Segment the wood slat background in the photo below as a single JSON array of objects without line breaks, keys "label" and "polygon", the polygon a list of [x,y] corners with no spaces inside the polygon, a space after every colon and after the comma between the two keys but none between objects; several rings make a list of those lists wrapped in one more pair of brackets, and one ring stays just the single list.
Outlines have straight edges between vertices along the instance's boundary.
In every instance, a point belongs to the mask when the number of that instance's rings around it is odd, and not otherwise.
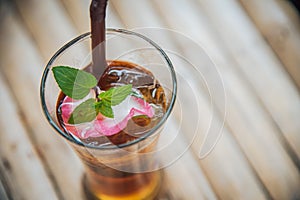
[{"label": "wood slat background", "polygon": [[[188,150],[175,162],[166,168],[163,186],[157,200],[238,199],[282,199],[293,200],[300,199],[300,32],[300,18],[293,6],[285,0],[109,0],[107,15],[107,27],[123,28],[141,31],[146,27],[161,31],[162,34],[153,35],[153,39],[163,46],[194,62],[194,70],[202,72],[203,77],[198,77],[185,67],[185,63],[174,60],[175,69],[184,82],[180,85],[179,102],[173,112],[174,117],[170,121],[170,129],[175,130],[181,119],[181,108],[189,113],[178,131],[178,139],[174,149],[183,148],[186,142],[196,135],[195,139]],[[81,184],[83,168],[80,162],[68,144],[50,127],[42,113],[39,98],[39,87],[41,75],[48,60],[59,48],[71,39],[82,33],[89,31],[89,8],[90,0],[0,0],[0,100],[0,200],[17,199],[34,200],[46,199],[79,200],[84,199]],[[208,130],[208,139],[213,138],[218,141],[211,152],[204,157],[200,149],[205,141],[205,134]],[[187,86],[191,87],[196,95],[197,106],[189,104],[190,91],[184,91]],[[188,45],[175,36],[182,34],[198,45]],[[199,50],[200,45],[207,54],[213,63],[207,62]],[[192,121],[201,118],[195,133]],[[210,142],[208,147],[214,146]],[[221,77],[216,76],[217,71]]]}]

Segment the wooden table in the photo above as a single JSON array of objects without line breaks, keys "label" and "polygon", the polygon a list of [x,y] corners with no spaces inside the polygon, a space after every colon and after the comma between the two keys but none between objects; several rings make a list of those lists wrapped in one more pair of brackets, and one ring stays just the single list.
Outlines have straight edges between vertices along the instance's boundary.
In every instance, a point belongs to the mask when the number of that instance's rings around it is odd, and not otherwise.
[{"label": "wooden table", "polygon": [[[180,71],[196,91],[198,106],[186,104],[181,105],[183,109],[190,111],[190,118],[185,118],[186,123],[196,117],[201,119],[196,134],[197,138],[186,152],[175,162],[165,169],[165,177],[162,190],[158,199],[252,199],[300,199],[300,21],[296,11],[284,0],[142,0],[110,0],[107,21],[108,27],[117,27],[132,29],[144,27],[160,28],[188,36],[194,43],[203,48],[213,63],[221,78],[222,88],[210,67],[204,63],[195,66],[203,75],[202,79],[207,80],[213,99],[207,92],[202,82],[187,70]],[[0,112],[0,199],[52,200],[57,199],[73,200],[82,199],[81,179],[83,170],[81,163],[67,143],[50,127],[42,113],[39,97],[39,86],[43,68],[55,51],[72,38],[89,30],[89,0],[2,0],[0,10],[0,42],[1,46],[0,59],[0,83],[1,97]],[[195,59],[201,54],[194,46],[185,45],[180,41],[163,34],[156,38],[185,57]],[[196,125],[185,123],[181,129],[179,137],[184,141],[191,136],[191,127]],[[214,141],[205,140],[204,132],[209,124],[209,135]],[[208,145],[205,151],[199,151],[203,145]],[[218,141],[211,152],[214,142]],[[175,70],[178,63],[174,62]],[[174,115],[178,114],[175,108]]]}]

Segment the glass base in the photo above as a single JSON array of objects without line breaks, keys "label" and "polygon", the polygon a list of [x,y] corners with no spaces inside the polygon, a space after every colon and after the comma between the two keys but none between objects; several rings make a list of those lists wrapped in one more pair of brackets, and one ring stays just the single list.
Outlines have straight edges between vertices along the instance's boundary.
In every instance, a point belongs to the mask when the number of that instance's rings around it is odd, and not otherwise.
[{"label": "glass base", "polygon": [[[85,196],[87,200],[153,200],[158,194],[159,193],[163,177],[163,172],[161,171],[155,171],[157,172],[152,172],[148,174],[152,177],[151,178],[150,180],[148,175],[147,180],[148,178],[147,184],[145,184],[141,183],[140,188],[138,188],[132,191],[121,194],[119,191],[114,194],[112,192],[110,193],[106,190],[102,188],[93,188],[86,175],[83,176],[82,182]],[[128,191],[128,188],[130,188],[130,182],[128,182],[122,186]],[[115,188],[116,190],[121,189],[119,184],[119,188]],[[145,180],[139,180],[139,181],[143,182]]]}]

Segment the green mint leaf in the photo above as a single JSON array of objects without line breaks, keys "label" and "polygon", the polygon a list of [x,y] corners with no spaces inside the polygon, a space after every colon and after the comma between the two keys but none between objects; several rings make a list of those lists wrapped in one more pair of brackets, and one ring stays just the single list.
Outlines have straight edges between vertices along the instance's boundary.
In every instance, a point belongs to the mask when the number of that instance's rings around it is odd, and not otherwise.
[{"label": "green mint leaf", "polygon": [[74,99],[81,99],[85,97],[89,92],[91,88],[95,87],[97,84],[97,79],[91,74],[87,72],[77,69],[66,66],[57,66],[52,68],[53,74],[54,72],[54,77],[57,83],[64,94]]},{"label": "green mint leaf", "polygon": [[99,102],[97,102],[96,105],[98,111],[103,115],[109,118],[114,118],[114,114],[111,106],[106,104],[105,102],[101,101]]},{"label": "green mint leaf", "polygon": [[82,123],[89,122],[95,119],[99,112],[95,104],[96,104],[95,99],[91,98],[85,101],[75,108],[70,117],[68,121],[69,124],[78,124]]},{"label": "green mint leaf", "polygon": [[126,85],[118,87],[111,88],[108,90],[99,94],[98,97],[99,98],[107,105],[114,106],[120,104],[124,99],[125,101],[126,97],[132,93],[132,85],[130,84],[128,85]]}]

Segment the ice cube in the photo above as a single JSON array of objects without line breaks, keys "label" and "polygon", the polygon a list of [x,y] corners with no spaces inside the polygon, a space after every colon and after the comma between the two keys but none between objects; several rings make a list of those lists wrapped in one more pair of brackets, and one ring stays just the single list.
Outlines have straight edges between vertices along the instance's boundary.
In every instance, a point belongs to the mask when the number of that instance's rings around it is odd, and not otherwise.
[{"label": "ice cube", "polygon": [[114,118],[108,118],[104,116],[99,113],[96,119],[90,122],[79,124],[74,125],[68,124],[68,120],[71,114],[76,107],[81,103],[90,98],[96,96],[92,91],[88,96],[81,100],[74,100],[68,97],[66,97],[61,105],[62,118],[64,123],[64,125],[68,132],[79,138],[84,139],[91,137],[110,136],[118,133],[126,127],[128,122],[132,117],[140,115],[145,115],[152,119],[154,114],[154,110],[151,105],[142,99],[134,96],[129,96],[123,101],[118,105],[112,107],[114,114]]}]

